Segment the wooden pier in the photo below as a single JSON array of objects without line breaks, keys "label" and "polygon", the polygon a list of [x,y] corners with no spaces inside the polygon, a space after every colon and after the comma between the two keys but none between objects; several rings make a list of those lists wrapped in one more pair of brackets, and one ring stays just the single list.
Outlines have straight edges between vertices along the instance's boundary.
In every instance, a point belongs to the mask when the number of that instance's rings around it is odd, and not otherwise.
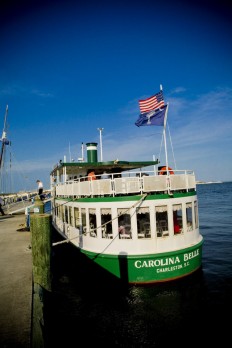
[{"label": "wooden pier", "polygon": [[23,228],[25,225],[25,215],[23,211],[10,215],[0,216],[0,277],[1,281],[0,292],[0,347],[20,347],[27,348],[31,347],[31,323],[32,301],[32,263],[31,240],[31,233]]}]

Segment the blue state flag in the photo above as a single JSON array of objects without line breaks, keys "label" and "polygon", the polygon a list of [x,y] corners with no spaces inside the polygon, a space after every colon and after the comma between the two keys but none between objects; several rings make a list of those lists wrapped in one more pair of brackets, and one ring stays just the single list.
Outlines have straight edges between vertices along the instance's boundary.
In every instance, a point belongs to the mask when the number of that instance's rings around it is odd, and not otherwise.
[{"label": "blue state flag", "polygon": [[138,119],[135,123],[135,125],[139,127],[142,126],[164,126],[164,121],[167,105],[164,106],[164,107],[157,109],[144,113],[140,114],[139,118]]}]

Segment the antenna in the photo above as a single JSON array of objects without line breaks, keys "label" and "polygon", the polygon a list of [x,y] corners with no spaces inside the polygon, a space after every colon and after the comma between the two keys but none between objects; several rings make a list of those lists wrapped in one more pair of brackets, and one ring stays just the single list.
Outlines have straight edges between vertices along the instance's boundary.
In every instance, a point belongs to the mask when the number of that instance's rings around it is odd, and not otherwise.
[{"label": "antenna", "polygon": [[82,161],[84,161],[84,145],[82,141],[82,147],[81,145],[82,153]]}]

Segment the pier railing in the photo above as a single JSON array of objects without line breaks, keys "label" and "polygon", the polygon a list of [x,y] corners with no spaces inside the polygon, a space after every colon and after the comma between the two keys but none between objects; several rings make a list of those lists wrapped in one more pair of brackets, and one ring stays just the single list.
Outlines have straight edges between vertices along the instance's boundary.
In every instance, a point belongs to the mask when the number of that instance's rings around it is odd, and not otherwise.
[{"label": "pier railing", "polygon": [[195,176],[193,171],[175,171],[174,175],[158,175],[153,172],[148,172],[144,173],[138,172],[137,173],[125,172],[118,178],[119,174],[110,174],[108,179],[103,179],[99,176],[95,176],[97,180],[89,181],[87,177],[83,177],[75,180],[69,180],[63,183],[57,183],[56,188],[56,196],[67,197],[78,197],[113,196],[127,194],[159,193],[165,193],[187,191],[196,189],[196,183]]}]

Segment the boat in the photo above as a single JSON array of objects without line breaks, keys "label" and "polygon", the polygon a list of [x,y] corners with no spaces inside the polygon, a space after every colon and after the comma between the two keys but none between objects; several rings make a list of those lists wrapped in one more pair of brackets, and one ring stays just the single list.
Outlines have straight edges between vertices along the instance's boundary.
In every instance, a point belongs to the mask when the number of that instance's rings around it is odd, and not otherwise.
[{"label": "boat", "polygon": [[[119,160],[103,161],[98,161],[98,143],[89,141],[86,145],[86,161],[83,154],[77,161],[67,162],[65,158],[55,165],[50,174],[52,201],[52,224],[62,239],[52,245],[54,246],[60,243],[71,243],[83,258],[93,267],[101,270],[115,279],[131,285],[145,285],[173,281],[190,275],[202,267],[202,253],[203,239],[199,229],[198,203],[194,170],[179,170],[169,167],[167,157],[165,165],[160,165],[160,160],[144,161],[123,161]],[[136,125],[162,125],[165,133],[168,104],[162,104],[158,109],[145,111],[141,113]],[[163,117],[163,121],[152,120],[151,114]],[[90,172],[94,172],[94,176],[89,177]]]}]

